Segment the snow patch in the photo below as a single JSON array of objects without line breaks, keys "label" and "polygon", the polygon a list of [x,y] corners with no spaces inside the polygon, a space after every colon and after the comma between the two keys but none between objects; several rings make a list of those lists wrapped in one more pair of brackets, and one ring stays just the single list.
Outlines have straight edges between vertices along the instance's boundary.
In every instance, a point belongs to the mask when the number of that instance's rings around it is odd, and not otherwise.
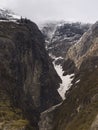
[{"label": "snow patch", "polygon": [[56,56],[55,56],[50,53],[49,55],[52,59],[56,59]]},{"label": "snow patch", "polygon": [[59,59],[63,59],[63,57],[59,56],[61,57],[57,57],[53,55],[50,53],[49,55],[52,59],[56,59],[55,60],[53,63],[55,67],[55,61]]},{"label": "snow patch", "polygon": [[0,18],[0,22],[15,22],[13,23],[20,24],[15,20],[1,20]]},{"label": "snow patch", "polygon": [[45,113],[48,113],[54,110],[58,107],[62,105],[62,102],[58,104],[53,106],[45,111],[41,113],[41,115]]},{"label": "snow patch", "polygon": [[66,91],[70,88],[72,84],[71,83],[73,79],[72,76],[73,78],[74,74],[70,74],[70,75],[63,76],[64,71],[63,71],[61,66],[59,65],[55,65],[55,64],[53,61],[54,67],[55,69],[62,80],[62,84],[61,82],[60,87],[58,90],[59,93],[63,100],[65,99],[65,95]]},{"label": "snow patch", "polygon": [[76,81],[75,84],[79,83],[80,81],[80,79]]},{"label": "snow patch", "polygon": [[[63,59],[63,57],[57,57],[53,55],[50,53],[49,56],[53,59],[55,59],[53,62],[54,67],[56,71],[62,80],[62,84],[61,82],[60,87],[58,90],[59,93],[63,100],[65,99],[65,94],[67,90],[71,87],[72,83],[71,83],[74,77],[74,74],[70,74],[70,75],[63,76],[64,71],[62,70],[62,66],[61,65],[57,65],[56,66],[55,61],[59,59]],[[73,77],[73,78],[72,79],[72,77]],[[79,81],[78,80],[78,82],[79,82]]]},{"label": "snow patch", "polygon": [[17,15],[13,14],[12,17],[12,18],[16,19],[20,19],[21,17]]}]

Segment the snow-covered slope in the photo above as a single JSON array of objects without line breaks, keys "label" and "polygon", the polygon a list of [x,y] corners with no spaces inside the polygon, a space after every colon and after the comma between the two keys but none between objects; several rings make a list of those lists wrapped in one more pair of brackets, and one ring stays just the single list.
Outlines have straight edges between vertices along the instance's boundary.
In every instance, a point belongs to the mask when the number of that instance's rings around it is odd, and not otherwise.
[{"label": "snow-covered slope", "polygon": [[0,9],[0,20],[15,20],[20,19],[20,16],[19,16],[15,14],[10,10],[6,9]]}]

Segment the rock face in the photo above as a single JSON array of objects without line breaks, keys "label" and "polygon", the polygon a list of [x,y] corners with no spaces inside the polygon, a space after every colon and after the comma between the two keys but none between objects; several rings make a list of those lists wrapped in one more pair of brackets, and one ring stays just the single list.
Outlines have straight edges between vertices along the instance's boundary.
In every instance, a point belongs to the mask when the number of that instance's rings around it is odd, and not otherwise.
[{"label": "rock face", "polygon": [[[69,68],[69,69],[72,68],[74,69],[71,69],[73,72],[75,71],[76,73],[78,68],[78,70],[81,70],[81,68],[89,69],[90,71],[90,67],[92,69],[93,67],[93,69],[97,67],[97,63],[98,51],[98,43],[97,45],[98,39],[98,22],[95,23],[95,24],[91,26],[89,30],[85,33],[84,34],[77,43],[70,47],[66,55],[65,59],[64,64],[67,64],[67,69],[66,66],[63,65],[63,69],[65,72],[66,74],[66,72],[70,73],[70,70],[68,72],[68,66]],[[68,64],[68,61],[71,61],[74,63],[72,64],[70,64],[70,62]],[[85,63],[85,67],[84,65]]]},{"label": "rock face", "polygon": [[96,56],[98,56],[98,44],[97,46],[98,38],[98,22],[97,22],[87,31],[88,32],[84,34],[78,42],[69,49],[66,57],[72,60],[73,60],[76,65],[77,68],[79,68],[82,62],[89,57]]},{"label": "rock face", "polygon": [[[29,21],[30,20],[22,19],[16,22],[12,22],[8,21],[4,22],[0,22],[0,126],[1,130],[5,130],[7,126],[7,130],[27,130],[31,129],[31,125],[33,130],[38,129],[39,114],[43,111],[52,106],[58,104],[61,100],[61,99],[57,91],[59,84],[61,80],[57,74],[45,49],[44,44],[44,40],[42,35],[38,28],[34,23]],[[10,115],[6,115],[9,114],[10,112]]]}]

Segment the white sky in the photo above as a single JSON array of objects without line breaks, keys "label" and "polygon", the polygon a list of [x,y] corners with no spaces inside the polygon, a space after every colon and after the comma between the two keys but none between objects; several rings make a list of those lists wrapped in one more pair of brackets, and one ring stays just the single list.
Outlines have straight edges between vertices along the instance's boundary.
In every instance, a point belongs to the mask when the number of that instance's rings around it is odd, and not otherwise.
[{"label": "white sky", "polygon": [[0,0],[0,7],[12,9],[13,10],[20,15],[24,16],[28,18],[29,18],[35,22],[39,23],[40,22],[44,22],[46,20],[58,20],[73,21],[88,22],[94,23],[95,22],[98,20],[98,0]]}]

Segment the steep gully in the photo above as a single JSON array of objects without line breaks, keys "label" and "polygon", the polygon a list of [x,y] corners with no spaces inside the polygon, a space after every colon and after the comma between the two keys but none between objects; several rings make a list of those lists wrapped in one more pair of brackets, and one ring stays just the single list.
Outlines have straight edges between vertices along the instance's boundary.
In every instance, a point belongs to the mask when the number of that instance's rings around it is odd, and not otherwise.
[{"label": "steep gully", "polygon": [[[54,63],[59,59],[62,59],[62,57],[55,57],[54,55],[50,54],[48,55],[52,58],[50,59],[54,59],[53,62],[54,67],[56,71],[60,77],[62,81],[62,83],[60,83],[60,88],[59,86],[58,92],[62,98],[63,101],[65,99],[65,95],[66,91],[70,88],[72,84],[71,83],[74,77],[74,74],[72,74],[64,76],[63,75],[64,71],[63,73],[62,66],[60,64],[58,65]],[[52,130],[54,125],[53,122],[54,124],[53,120],[54,120],[55,113],[57,109],[62,103],[61,101],[61,103],[54,106],[53,106],[47,110],[41,113],[40,118],[39,126],[39,130]]]},{"label": "steep gully", "polygon": [[[50,23],[45,25],[41,28],[40,28],[45,37],[46,43],[46,49],[53,62],[54,67],[56,71],[62,80],[62,83],[60,83],[60,88],[59,86],[58,92],[62,98],[62,100],[65,100],[65,95],[66,91],[70,88],[72,84],[72,80],[73,80],[75,76],[74,74],[73,67],[69,70],[67,70],[71,72],[66,73],[63,69],[66,68],[67,65],[62,69],[62,65],[61,65],[64,60],[66,53],[70,47],[70,46],[75,44],[81,37],[84,33],[85,32],[88,30],[90,25],[84,24],[86,25],[79,23],[69,23],[64,22],[60,23],[55,23],[57,24]],[[42,113],[41,114],[39,125],[40,130],[52,130],[54,125],[54,121],[55,113],[56,109],[63,103],[56,105],[47,110]],[[81,81],[79,79],[75,81],[75,85],[76,84]],[[71,65],[72,63],[72,61],[68,61],[70,62]],[[64,75],[67,74],[66,76]]]}]

